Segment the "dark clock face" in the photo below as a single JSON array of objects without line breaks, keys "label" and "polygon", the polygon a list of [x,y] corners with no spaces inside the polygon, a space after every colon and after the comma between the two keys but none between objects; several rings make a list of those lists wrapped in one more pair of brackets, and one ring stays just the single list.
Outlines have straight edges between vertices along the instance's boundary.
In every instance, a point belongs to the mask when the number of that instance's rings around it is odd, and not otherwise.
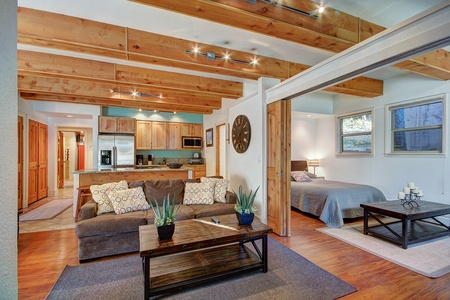
[{"label": "dark clock face", "polygon": [[238,115],[234,121],[232,129],[232,142],[235,150],[239,153],[244,153],[247,149],[249,145],[251,136],[251,132],[250,123],[248,119],[245,115]]}]

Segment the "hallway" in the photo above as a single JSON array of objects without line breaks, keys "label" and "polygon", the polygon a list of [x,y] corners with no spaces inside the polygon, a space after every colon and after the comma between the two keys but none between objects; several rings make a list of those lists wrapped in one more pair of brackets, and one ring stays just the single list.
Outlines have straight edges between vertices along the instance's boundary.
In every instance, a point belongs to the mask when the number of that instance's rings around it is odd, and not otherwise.
[{"label": "hallway", "polygon": [[[68,209],[67,209],[62,213],[52,219],[45,220],[27,221],[19,222],[19,234],[26,233],[43,231],[56,230],[75,228],[75,223],[72,210],[72,206]],[[59,200],[72,199],[73,195],[73,182],[67,181],[63,189],[58,189],[56,196],[47,197],[40,200],[32,204],[28,207],[23,210],[22,214],[26,213],[39,207],[53,200]]]}]

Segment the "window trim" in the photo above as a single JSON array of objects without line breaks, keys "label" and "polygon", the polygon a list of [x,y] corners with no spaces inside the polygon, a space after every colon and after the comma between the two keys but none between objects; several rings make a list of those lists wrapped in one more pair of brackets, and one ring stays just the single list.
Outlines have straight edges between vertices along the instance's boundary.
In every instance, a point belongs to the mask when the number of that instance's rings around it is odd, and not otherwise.
[{"label": "window trim", "polygon": [[[447,149],[446,145],[447,141],[447,100],[446,94],[438,94],[429,96],[385,105],[385,156],[424,157],[422,156],[433,157],[447,157]],[[425,104],[435,103],[437,102],[442,102],[442,152],[432,151],[404,151],[394,152],[393,148],[394,142],[394,128],[393,124],[392,111],[401,108],[405,108],[417,106]],[[426,129],[431,129],[435,126],[430,126]]]},{"label": "window trim", "polygon": [[[374,108],[370,109],[366,109],[359,111],[354,111],[354,112],[336,115],[335,119],[336,129],[336,156],[373,156],[375,147],[374,138]],[[364,115],[366,114],[370,114],[372,119],[372,131],[368,132],[364,132],[356,134],[349,134],[344,136],[353,136],[366,135],[370,132],[371,137],[371,152],[342,152],[342,132],[340,119],[348,118],[348,117]]]}]

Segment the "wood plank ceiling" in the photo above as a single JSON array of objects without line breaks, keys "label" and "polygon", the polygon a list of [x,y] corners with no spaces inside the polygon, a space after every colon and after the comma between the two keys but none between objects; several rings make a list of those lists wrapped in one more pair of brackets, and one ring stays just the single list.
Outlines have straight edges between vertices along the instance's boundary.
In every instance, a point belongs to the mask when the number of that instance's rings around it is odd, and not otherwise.
[{"label": "wood plank ceiling", "polygon": [[[257,55],[257,64],[251,64],[254,54],[224,48],[95,21],[26,8],[18,8],[18,43],[22,44],[94,55],[122,60],[123,64],[92,60],[81,58],[21,50],[18,51],[18,89],[22,98],[29,100],[38,100],[137,108],[152,110],[210,114],[221,107],[222,98],[236,99],[242,96],[243,82],[189,75],[127,65],[127,61],[137,62],[254,80],[262,76],[286,80],[311,66]],[[330,17],[326,14],[318,19],[307,17],[260,2],[253,4],[246,1],[206,0],[175,1],[165,0],[138,0],[137,2],[260,33],[335,52],[339,52],[383,30],[384,28],[349,15],[341,13],[336,17]],[[442,80],[450,79],[449,57],[446,50],[439,50],[402,63],[395,67]],[[327,91],[365,97],[377,97],[383,94],[383,82],[372,78],[360,77],[326,89]],[[289,0],[287,5],[306,11],[311,11],[316,8],[314,2]],[[201,52],[216,55],[215,59],[189,53],[197,46]],[[232,53],[233,60],[219,59],[228,53]],[[141,96],[131,95],[132,91],[139,91]]]}]

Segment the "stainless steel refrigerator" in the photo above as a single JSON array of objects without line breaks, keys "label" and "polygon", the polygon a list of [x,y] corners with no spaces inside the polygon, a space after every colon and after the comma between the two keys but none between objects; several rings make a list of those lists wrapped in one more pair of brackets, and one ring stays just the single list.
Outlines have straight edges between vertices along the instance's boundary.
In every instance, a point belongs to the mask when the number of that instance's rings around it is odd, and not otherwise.
[{"label": "stainless steel refrigerator", "polygon": [[98,168],[100,169],[121,168],[134,167],[135,148],[133,135],[104,135],[98,135]]}]

